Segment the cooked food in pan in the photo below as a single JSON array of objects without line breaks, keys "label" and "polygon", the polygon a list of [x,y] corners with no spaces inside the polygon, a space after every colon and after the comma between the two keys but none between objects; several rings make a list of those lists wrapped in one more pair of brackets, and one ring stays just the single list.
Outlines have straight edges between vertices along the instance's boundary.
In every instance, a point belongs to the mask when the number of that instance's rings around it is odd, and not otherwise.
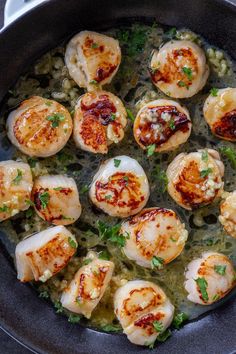
[{"label": "cooked food in pan", "polygon": [[15,255],[17,278],[22,282],[32,282],[41,297],[52,300],[57,313],[66,314],[70,323],[78,323],[108,332],[123,332],[132,343],[153,348],[155,342],[167,340],[174,328],[179,329],[187,319],[192,320],[218,305],[224,297],[233,295],[236,282],[235,268],[236,236],[236,173],[235,126],[236,92],[235,63],[222,51],[209,44],[201,37],[186,29],[168,29],[155,24],[151,25],[136,24],[101,32],[81,31],[69,41],[45,54],[18,81],[7,97],[3,109],[6,126],[0,126],[0,147],[4,161],[0,161],[0,229],[10,237],[6,244]]}]

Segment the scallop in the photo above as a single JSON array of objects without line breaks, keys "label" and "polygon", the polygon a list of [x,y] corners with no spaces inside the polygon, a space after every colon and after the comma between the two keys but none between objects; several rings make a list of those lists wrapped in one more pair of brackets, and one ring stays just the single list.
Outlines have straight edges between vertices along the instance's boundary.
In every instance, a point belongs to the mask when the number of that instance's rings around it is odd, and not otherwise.
[{"label": "scallop", "polygon": [[63,307],[75,313],[81,314],[85,316],[86,318],[90,318],[93,311],[101,299],[111,279],[114,267],[113,262],[108,261],[95,258],[88,264],[81,267],[75,275],[73,279],[69,285],[62,294],[61,301]]},{"label": "scallop", "polygon": [[134,137],[136,141],[142,149],[148,149],[148,147],[154,144],[156,152],[162,152],[176,149],[178,146],[186,142],[190,135],[192,126],[188,110],[180,105],[180,104],[172,100],[160,99],[148,103],[140,109],[136,117],[133,128]]},{"label": "scallop", "polygon": [[196,44],[190,41],[184,40],[175,40],[166,43],[158,50],[154,50],[151,58],[150,69],[151,77],[154,84],[167,95],[174,98],[184,98],[191,97],[200,91],[205,85],[209,75],[209,68],[206,62],[206,57],[204,51]]},{"label": "scallop", "polygon": [[95,175],[92,182],[89,193],[90,198],[94,205],[109,215],[123,218],[137,213],[144,207],[148,200],[149,196],[149,184],[145,173],[143,169],[137,161],[127,156],[117,156],[117,157],[106,160],[100,167],[98,171]]},{"label": "scallop", "polygon": [[7,161],[1,161],[0,164],[0,221],[7,219],[16,214],[20,212],[28,209],[30,205],[30,196],[33,184],[31,170],[28,164],[21,162],[11,160]]},{"label": "scallop", "polygon": [[119,67],[121,60],[121,52],[119,42],[113,38],[106,35],[90,31],[82,31],[73,37],[68,44],[66,49],[65,58],[66,65],[69,71],[69,74],[80,87],[86,88],[90,91],[96,90],[97,88],[102,86],[111,82]]},{"label": "scallop", "polygon": [[27,282],[32,280],[45,282],[54,275],[64,268],[76,251],[77,243],[75,238],[72,233],[63,226],[55,226],[28,237],[18,243],[15,250],[17,273],[17,278],[23,282]]},{"label": "scallop", "polygon": [[78,190],[75,182],[73,178],[70,178],[63,175],[45,175],[37,178],[34,182],[32,193],[32,199],[34,203],[35,209],[38,215],[44,220],[56,225],[66,225],[74,223],[79,217],[81,213],[81,207]]},{"label": "scallop", "polygon": [[214,95],[210,94],[206,100],[203,109],[205,119],[208,124],[210,128],[212,133],[218,137],[218,138],[234,142],[236,142],[236,88],[226,88],[224,89],[216,89]]},{"label": "scallop", "polygon": [[154,265],[152,263],[153,257],[158,257],[161,264],[167,264],[177,257],[182,251],[188,236],[188,232],[185,228],[185,226],[174,211],[169,209],[156,207],[157,208],[151,208],[143,209],[140,213],[129,219],[122,224],[120,232],[123,234],[129,234],[129,238],[127,238],[126,244],[123,250],[126,256],[141,266],[150,268]]},{"label": "scallop", "polygon": [[196,259],[189,263],[185,275],[186,280],[185,283],[185,288],[188,293],[187,299],[192,302],[203,305],[209,305],[221,299],[236,285],[236,281],[234,268],[232,263],[228,257],[223,254],[214,252],[206,252],[202,254],[201,258]]},{"label": "scallop", "polygon": [[225,193],[227,197],[223,201],[220,206],[220,213],[219,220],[220,222],[223,226],[226,232],[231,236],[236,238],[236,190],[230,193]]},{"label": "scallop", "polygon": [[134,280],[128,282],[117,290],[114,296],[114,307],[115,313],[120,322],[124,332],[132,343],[139,345],[149,345],[153,343],[159,335],[169,327],[172,321],[174,313],[174,307],[162,289],[152,282],[141,280]]},{"label": "scallop", "polygon": [[220,197],[223,191],[223,183],[222,178],[224,174],[224,166],[217,151],[210,149],[203,150],[199,150],[196,152],[186,153],[182,153],[176,156],[174,160],[169,165],[166,172],[168,180],[168,184],[167,188],[170,195],[180,206],[186,209],[191,210],[201,206],[207,205],[213,202],[218,197]]},{"label": "scallop", "polygon": [[69,112],[64,106],[55,101],[46,99],[38,96],[34,96],[22,102],[18,108],[10,113],[7,120],[7,124],[8,136],[13,145],[14,145],[22,152],[30,156],[45,157],[51,156],[55,154],[63,148],[67,142],[72,132],[72,120]]},{"label": "scallop", "polygon": [[87,93],[80,98],[75,109],[74,122],[74,139],[77,146],[82,149],[89,152],[106,154],[108,151],[108,147],[113,143],[117,143],[123,139],[124,135],[124,129],[127,124],[127,114],[124,105],[118,97],[109,92],[103,91],[96,92]]}]

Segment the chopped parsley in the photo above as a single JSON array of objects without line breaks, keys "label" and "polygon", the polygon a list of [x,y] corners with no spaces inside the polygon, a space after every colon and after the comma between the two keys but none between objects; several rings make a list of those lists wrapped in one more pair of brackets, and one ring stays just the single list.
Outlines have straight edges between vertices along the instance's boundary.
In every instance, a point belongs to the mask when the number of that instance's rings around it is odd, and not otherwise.
[{"label": "chopped parsley", "polygon": [[155,144],[150,144],[152,145],[147,146],[147,155],[148,157],[152,156],[155,152],[156,146]]},{"label": "chopped parsley", "polygon": [[192,76],[193,72],[192,74],[192,69],[188,67],[183,67],[182,69],[183,73],[187,76],[188,80],[190,80],[191,81],[193,77]]},{"label": "chopped parsley", "polygon": [[48,100],[46,101],[45,102],[46,107],[47,106],[51,106],[52,104],[52,102]]},{"label": "chopped parsley", "polygon": [[54,304],[55,310],[56,308],[56,313],[63,313],[63,307],[60,301],[61,300],[56,300]]},{"label": "chopped parsley", "polygon": [[49,298],[49,294],[45,289],[43,292],[42,290],[39,294],[40,299],[41,298],[45,298],[45,299]]},{"label": "chopped parsley", "polygon": [[111,242],[115,245],[120,247],[124,247],[126,243],[126,240],[129,239],[130,235],[126,232],[125,234],[121,234],[120,231],[121,225],[119,224],[113,225],[115,226],[110,226],[103,222],[99,220],[97,223],[98,230],[99,232],[99,236],[100,236],[102,240],[110,241]]},{"label": "chopped parsley", "polygon": [[158,183],[156,184],[160,187],[160,191],[163,193],[167,190],[168,180],[166,173],[163,169],[162,171],[159,165],[157,165],[153,171],[152,174],[157,181]]},{"label": "chopped parsley", "polygon": [[31,168],[35,168],[36,166],[36,164],[38,161],[36,158],[30,157],[27,159],[29,164]]},{"label": "chopped parsley", "polygon": [[112,197],[112,195],[106,195],[105,198],[106,200],[110,200]]},{"label": "chopped parsley", "polygon": [[172,28],[166,32],[164,34],[165,37],[170,40],[170,39],[174,39],[175,38],[177,33],[177,29],[174,27]]},{"label": "chopped parsley", "polygon": [[119,30],[117,34],[118,39],[123,47],[124,54],[128,55],[130,57],[134,57],[139,53],[143,52],[147,38],[148,33],[145,27],[143,27],[140,25],[135,24],[132,28],[131,30]]},{"label": "chopped parsley", "polygon": [[114,121],[116,118],[116,114],[112,113],[111,112],[110,119],[112,121]]},{"label": "chopped parsley", "polygon": [[207,160],[208,162],[208,152],[209,151],[205,150],[202,152],[201,159],[206,162]]},{"label": "chopped parsley", "polygon": [[133,122],[135,121],[135,118],[133,114],[130,109],[126,108],[127,115],[129,119]]},{"label": "chopped parsley", "polygon": [[68,322],[75,324],[80,322],[82,316],[73,314],[70,314],[68,320]]},{"label": "chopped parsley", "polygon": [[161,269],[163,268],[164,260],[163,258],[155,256],[154,255],[151,261],[151,265],[152,269],[157,268],[157,269]]},{"label": "chopped parsley", "polygon": [[28,199],[26,199],[25,202],[27,205],[34,206],[34,202],[32,200]]},{"label": "chopped parsley", "polygon": [[177,85],[180,87],[187,87],[188,89],[188,87],[184,81],[180,80],[181,81],[178,81]]},{"label": "chopped parsley", "polygon": [[47,206],[49,202],[50,198],[50,196],[48,192],[45,192],[39,195],[39,197],[40,203],[43,209],[45,209]]},{"label": "chopped parsley", "polygon": [[127,185],[129,181],[129,177],[128,176],[124,176],[123,179],[126,183],[126,185]]},{"label": "chopped parsley", "polygon": [[219,294],[215,294],[212,299],[212,301],[216,301],[220,299],[220,295]]},{"label": "chopped parsley", "polygon": [[56,128],[60,125],[58,124],[66,119],[65,118],[64,114],[60,113],[54,113],[54,114],[47,116],[47,120],[51,122],[51,126],[54,128]]},{"label": "chopped parsley", "polygon": [[201,293],[202,297],[202,298],[206,303],[209,299],[209,297],[207,292],[207,288],[208,284],[205,278],[198,277],[195,281],[196,282],[199,289]]},{"label": "chopped parsley", "polygon": [[219,89],[217,88],[213,88],[215,87],[211,88],[210,92],[211,96],[216,97],[218,94]]},{"label": "chopped parsley", "polygon": [[201,170],[200,173],[200,177],[203,178],[207,177],[209,174],[213,172],[212,168],[206,168],[208,169]]},{"label": "chopped parsley", "polygon": [[236,169],[236,150],[232,147],[223,146],[219,148],[220,152],[220,153],[227,157],[227,158],[230,162],[232,168],[235,169]]},{"label": "chopped parsley", "polygon": [[108,251],[106,250],[102,250],[104,251],[99,252],[98,257],[99,259],[106,260],[110,260],[110,255]]},{"label": "chopped parsley", "polygon": [[56,155],[56,156],[60,163],[64,164],[68,162],[68,161],[72,161],[73,160],[73,156],[72,156],[69,154],[65,152],[61,152]]},{"label": "chopped parsley", "polygon": [[114,166],[117,168],[120,166],[121,160],[117,159],[114,159]]},{"label": "chopped parsley", "polygon": [[91,45],[92,50],[93,49],[96,49],[100,46],[96,43],[94,41]]},{"label": "chopped parsley", "polygon": [[9,212],[10,211],[10,207],[6,206],[8,205],[2,205],[4,206],[0,207],[0,212]]},{"label": "chopped parsley", "polygon": [[58,191],[60,191],[64,189],[63,187],[55,187],[57,188],[53,188],[53,190]]},{"label": "chopped parsley", "polygon": [[92,262],[92,259],[91,258],[87,258],[83,261],[83,265],[87,265]]},{"label": "chopped parsley", "polygon": [[23,174],[21,170],[19,169],[17,169],[17,175],[12,181],[13,184],[18,185],[19,185],[19,184],[21,181],[23,177]]},{"label": "chopped parsley", "polygon": [[84,194],[89,191],[89,186],[87,185],[85,185],[81,188],[80,193],[80,194]]},{"label": "chopped parsley", "polygon": [[159,342],[165,342],[171,335],[172,334],[170,329],[168,329],[158,335],[157,339],[155,339]]},{"label": "chopped parsley", "polygon": [[72,237],[68,237],[68,242],[71,247],[76,249],[77,247],[77,243]]},{"label": "chopped parsley", "polygon": [[175,128],[175,121],[172,117],[169,122],[169,126],[171,130],[174,130]]},{"label": "chopped parsley", "polygon": [[34,212],[32,208],[29,208],[26,212],[26,218],[31,218],[33,216]]},{"label": "chopped parsley", "polygon": [[104,325],[100,328],[104,331],[107,332],[117,332],[121,331],[121,327],[118,325],[106,324],[108,325]]},{"label": "chopped parsley", "polygon": [[215,272],[219,274],[220,275],[224,276],[226,271],[226,267],[228,266],[224,265],[215,265],[214,268]]},{"label": "chopped parsley", "polygon": [[155,320],[154,322],[153,320],[153,325],[154,329],[158,332],[162,332],[164,327],[162,322]]},{"label": "chopped parsley", "polygon": [[182,312],[177,314],[176,314],[173,320],[172,324],[174,328],[179,329],[182,327],[184,322],[188,320],[188,315],[186,313]]},{"label": "chopped parsley", "polygon": [[96,80],[92,80],[88,83],[94,85],[98,85],[98,81]]}]

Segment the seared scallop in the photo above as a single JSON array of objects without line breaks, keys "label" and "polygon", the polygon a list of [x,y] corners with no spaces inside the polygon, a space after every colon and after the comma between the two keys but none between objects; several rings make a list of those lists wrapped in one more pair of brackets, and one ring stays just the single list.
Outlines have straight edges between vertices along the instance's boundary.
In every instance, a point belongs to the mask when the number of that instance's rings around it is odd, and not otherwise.
[{"label": "seared scallop", "polygon": [[168,167],[166,172],[168,180],[168,191],[170,195],[175,201],[177,203],[184,208],[189,210],[212,203],[217,197],[221,196],[223,189],[223,185],[222,178],[224,174],[224,166],[217,151],[210,149],[206,149],[190,153],[182,153],[175,157],[175,158]]},{"label": "seared scallop", "polygon": [[44,282],[64,268],[76,251],[77,243],[75,238],[72,233],[63,226],[55,226],[28,237],[18,243],[15,250],[17,273],[17,278],[23,282],[27,282],[32,280]]},{"label": "seared scallop", "polygon": [[61,298],[61,302],[63,307],[75,313],[82,314],[86,317],[90,318],[92,312],[95,308],[101,299],[111,279],[114,267],[113,263],[109,261],[98,259],[96,258],[88,264],[81,267],[75,275],[73,279],[69,285],[64,291]]},{"label": "seared scallop", "polygon": [[148,147],[154,144],[156,152],[160,152],[172,150],[176,148],[180,145],[186,142],[191,132],[191,126],[192,126],[188,111],[178,103],[172,100],[160,99],[148,103],[140,109],[136,117],[133,128],[134,135],[136,142],[140,145],[142,149],[148,149]]},{"label": "seared scallop", "polygon": [[201,258],[196,259],[189,263],[185,275],[186,279],[185,284],[185,288],[188,293],[188,299],[192,302],[197,303],[203,305],[209,305],[219,300],[225,296],[236,284],[235,277],[235,273],[233,265],[229,258],[223,254],[214,252],[206,252],[202,254]]},{"label": "seared scallop", "polygon": [[32,192],[32,199],[34,203],[35,209],[38,215],[45,220],[53,224],[58,225],[67,225],[75,222],[79,217],[81,213],[81,206],[79,198],[79,195],[76,184],[73,178],[71,178],[61,175],[45,175],[39,177],[35,180]]},{"label": "seared scallop", "polygon": [[230,193],[226,193],[225,192],[226,196],[225,200],[221,203],[220,208],[220,213],[219,220],[220,222],[223,226],[226,232],[231,236],[236,238],[236,190]]},{"label": "seared scallop", "polygon": [[176,98],[182,98],[191,97],[200,91],[206,83],[209,73],[209,68],[206,62],[206,58],[203,50],[196,44],[190,41],[184,40],[169,41],[158,50],[154,50],[151,60],[150,67],[150,71],[152,80],[155,85],[168,96]]},{"label": "seared scallop", "polygon": [[124,332],[132,343],[139,345],[148,345],[154,342],[160,333],[164,331],[168,327],[169,327],[172,321],[174,312],[174,307],[161,288],[152,282],[141,280],[134,280],[128,282],[117,290],[114,296],[114,307],[115,313],[120,322]]},{"label": "seared scallop", "polygon": [[65,56],[65,61],[70,75],[79,86],[89,90],[93,90],[100,86],[110,83],[113,77],[116,73],[119,67],[121,60],[121,52],[119,42],[113,38],[102,34],[90,31],[82,31],[73,37],[67,45]]},{"label": "seared scallop", "polygon": [[94,205],[102,210],[109,215],[123,218],[138,213],[145,205],[149,197],[149,184],[145,173],[143,169],[137,161],[127,156],[119,156],[105,161],[100,167],[93,179],[89,192],[90,198]]},{"label": "seared scallop", "polygon": [[158,257],[161,266],[170,262],[178,256],[182,251],[188,236],[188,232],[175,212],[169,209],[155,207],[157,208],[153,208],[143,209],[140,213],[129,219],[122,224],[120,232],[123,234],[127,233],[129,236],[123,249],[126,256],[130,259],[136,261],[137,264],[149,268],[153,267],[153,258]]},{"label": "seared scallop", "polygon": [[30,196],[33,184],[31,170],[28,164],[20,162],[10,160],[0,162],[0,221],[7,219],[16,214],[20,212],[28,209],[30,205]]},{"label": "seared scallop", "polygon": [[117,143],[123,139],[124,135],[124,129],[127,123],[126,115],[127,115],[124,105],[118,97],[109,92],[102,91],[87,93],[80,98],[75,109],[74,122],[74,139],[77,146],[86,151],[105,154],[108,152],[108,147],[113,143]]},{"label": "seared scallop", "polygon": [[54,155],[64,147],[68,140],[72,132],[72,120],[70,114],[67,109],[56,101],[50,100],[38,96],[34,96],[22,102],[20,106],[15,110],[11,112],[7,120],[7,124],[8,136],[13,145],[14,145],[24,153],[30,156],[46,157]]},{"label": "seared scallop", "polygon": [[227,88],[223,89],[215,90],[214,97],[211,93],[206,100],[203,109],[205,118],[207,123],[208,123],[213,134],[222,139],[234,142],[236,142],[236,88]]}]

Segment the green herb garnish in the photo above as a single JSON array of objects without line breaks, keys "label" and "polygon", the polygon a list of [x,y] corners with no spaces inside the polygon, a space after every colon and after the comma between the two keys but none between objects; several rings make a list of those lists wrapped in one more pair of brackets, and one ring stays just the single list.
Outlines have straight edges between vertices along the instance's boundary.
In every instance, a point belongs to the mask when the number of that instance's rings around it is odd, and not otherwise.
[{"label": "green herb garnish", "polygon": [[129,181],[129,177],[128,176],[124,176],[123,179],[126,183],[126,185],[127,185]]},{"label": "green herb garnish", "polygon": [[119,167],[121,162],[122,161],[118,159],[114,159],[114,165],[115,167]]},{"label": "green herb garnish", "polygon": [[133,114],[130,109],[126,108],[127,115],[129,119],[133,122],[135,121],[135,118]]},{"label": "green herb garnish", "polygon": [[175,38],[177,33],[177,29],[174,27],[172,28],[166,32],[165,33],[164,35],[169,39],[173,39]]},{"label": "green herb garnish", "polygon": [[19,169],[17,169],[17,175],[12,181],[13,184],[18,185],[19,185],[19,184],[21,181],[23,177],[23,174],[21,170]]},{"label": "green herb garnish", "polygon": [[212,299],[212,301],[216,301],[220,299],[220,298],[219,294],[215,294]]},{"label": "green herb garnish", "polygon": [[112,195],[106,195],[105,198],[106,200],[110,200],[112,197]]},{"label": "green herb garnish", "polygon": [[206,168],[208,169],[201,170],[200,173],[200,177],[203,178],[207,177],[209,174],[213,172],[212,168]]},{"label": "green herb garnish", "polygon": [[26,199],[25,202],[27,205],[34,206],[34,202],[32,200],[28,199]]},{"label": "green herb garnish", "polygon": [[39,197],[40,203],[43,209],[45,209],[47,206],[49,202],[50,198],[50,196],[48,192],[45,192],[39,195]]},{"label": "green herb garnish", "polygon": [[69,322],[73,324],[79,323],[81,319],[82,316],[73,314],[70,314],[68,319],[68,323]]},{"label": "green herb garnish", "polygon": [[56,310],[56,313],[63,313],[63,307],[60,301],[58,300],[57,299],[54,303],[54,306]]},{"label": "green herb garnish", "polygon": [[105,325],[101,326],[101,329],[106,332],[117,332],[121,331],[121,327],[118,325],[106,324],[108,325]]},{"label": "green herb garnish", "polygon": [[154,322],[153,320],[153,325],[154,329],[158,332],[162,332],[163,330],[163,323],[159,321],[155,320]]},{"label": "green herb garnish", "polygon": [[27,159],[29,164],[31,168],[35,168],[36,166],[36,164],[38,161],[36,158],[30,157]]},{"label": "green herb garnish", "polygon": [[195,283],[196,282],[199,289],[201,293],[202,297],[202,298],[206,303],[209,299],[209,297],[207,292],[207,288],[208,284],[205,278],[201,277],[203,278],[198,277],[200,278],[195,279]]},{"label": "green herb garnish", "polygon": [[52,127],[55,128],[59,126],[59,123],[65,120],[65,118],[64,114],[60,113],[54,113],[54,114],[47,116],[47,120],[51,122]]},{"label": "green herb garnish", "polygon": [[41,298],[45,298],[45,299],[49,298],[49,294],[45,289],[43,292],[42,290],[39,294],[40,299]]},{"label": "green herb garnish", "polygon": [[158,183],[156,184],[160,187],[160,191],[163,193],[167,190],[168,180],[166,173],[163,169],[162,171],[159,165],[157,165],[153,171],[152,173],[155,178],[156,179]]},{"label": "green herb garnish", "polygon": [[99,46],[97,43],[93,42],[91,46],[92,49],[97,49]]},{"label": "green herb garnish", "polygon": [[193,72],[192,74],[192,69],[188,67],[183,67],[182,69],[183,73],[187,76],[188,80],[192,81],[190,80],[192,80],[192,76]]},{"label": "green herb garnish", "polygon": [[34,212],[35,211],[31,208],[29,208],[28,210],[27,208],[26,214],[26,218],[31,218],[33,216]]},{"label": "green herb garnish", "polygon": [[186,313],[182,312],[177,314],[176,314],[173,320],[172,324],[174,328],[179,329],[182,327],[184,322],[188,320],[188,315]]},{"label": "green herb garnish", "polygon": [[47,106],[51,106],[52,104],[52,102],[48,100],[49,101],[45,101],[45,105]]},{"label": "green herb garnish", "polygon": [[113,225],[115,226],[110,226],[99,220],[97,223],[98,230],[99,232],[99,236],[100,236],[102,240],[106,240],[111,242],[115,245],[120,247],[124,247],[126,243],[126,240],[130,237],[128,233],[122,234],[120,232],[121,225],[119,224]]},{"label": "green herb garnish", "polygon": [[224,276],[226,271],[226,267],[228,266],[224,265],[215,265],[214,268],[215,272],[219,274],[220,275]]},{"label": "green herb garnish", "polygon": [[163,332],[159,334],[156,340],[159,342],[164,342],[170,337],[172,333],[170,329],[168,329]]},{"label": "green herb garnish", "polygon": [[89,191],[89,186],[87,185],[85,185],[81,188],[80,193],[80,194],[84,194]]},{"label": "green herb garnish", "polygon": [[206,162],[207,160],[208,162],[208,156],[209,158],[208,153],[208,152],[209,151],[205,150],[203,151],[202,152],[201,159]]},{"label": "green herb garnish", "polygon": [[2,205],[4,206],[0,207],[0,212],[9,212],[10,211],[10,207],[6,206],[8,205]]},{"label": "green herb garnish", "polygon": [[172,117],[169,122],[169,126],[171,130],[174,130],[175,128],[175,121]]},{"label": "green herb garnish", "polygon": [[104,251],[99,252],[98,257],[100,259],[106,260],[110,260],[110,255],[108,251],[106,250],[102,250]]},{"label": "green herb garnish", "polygon": [[77,247],[77,243],[72,237],[68,237],[68,242],[71,247],[76,249]]},{"label": "green herb garnish", "polygon": [[155,152],[156,146],[155,144],[150,144],[152,145],[147,146],[147,155],[148,157],[152,156]]},{"label": "green herb garnish", "polygon": [[134,25],[131,30],[122,30],[118,31],[117,35],[118,39],[123,47],[124,54],[128,55],[129,57],[133,57],[137,55],[139,53],[143,52],[147,38],[148,33],[145,27],[143,27],[139,25]]},{"label": "green herb garnish", "polygon": [[180,87],[188,87],[184,81],[180,80],[181,81],[178,81],[177,85]]},{"label": "green herb garnish", "polygon": [[219,148],[220,152],[221,153],[225,156],[227,157],[227,158],[230,162],[232,168],[235,169],[236,169],[236,150],[232,147],[223,146]]},{"label": "green herb garnish", "polygon": [[114,121],[116,118],[116,114],[112,113],[111,112],[110,119],[112,121]]},{"label": "green herb garnish", "polygon": [[218,94],[219,89],[217,88],[213,88],[215,87],[211,88],[210,93],[212,97],[213,95],[215,98]]},{"label": "green herb garnish", "polygon": [[87,258],[83,261],[83,265],[87,265],[92,262],[92,259],[91,258]]},{"label": "green herb garnish", "polygon": [[98,81],[96,80],[92,80],[88,83],[94,85],[98,85]]},{"label": "green herb garnish", "polygon": [[64,189],[63,187],[55,187],[57,188],[53,188],[53,190],[58,191],[60,191]]},{"label": "green herb garnish", "polygon": [[151,261],[151,265],[152,269],[157,268],[157,269],[161,269],[163,268],[164,260],[163,258],[155,256],[154,255]]}]

